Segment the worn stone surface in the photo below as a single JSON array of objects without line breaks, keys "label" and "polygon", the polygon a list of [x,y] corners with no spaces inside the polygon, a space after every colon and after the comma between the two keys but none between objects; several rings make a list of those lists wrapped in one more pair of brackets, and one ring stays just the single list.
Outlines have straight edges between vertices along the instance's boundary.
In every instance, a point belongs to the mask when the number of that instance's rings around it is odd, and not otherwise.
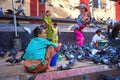
[{"label": "worn stone surface", "polygon": [[[120,72],[119,69],[115,68],[117,67],[110,68],[106,65],[98,64],[94,64],[93,62],[89,61],[77,61],[72,68],[73,69],[59,71],[55,71],[46,73],[38,73],[35,80],[52,80],[56,79],[60,80],[64,79],[62,80],[67,80],[65,79],[69,80],[69,77],[71,77],[71,79],[70,80],[77,80],[73,77],[80,78],[77,76],[84,74],[89,74],[89,75],[94,73],[98,72],[98,73],[102,71],[112,71],[110,70],[114,71],[115,70]],[[6,56],[4,58],[0,58],[0,80],[26,80],[30,77],[34,75],[33,73],[27,73],[24,69],[23,65],[24,61],[23,60],[20,64],[16,64],[12,65],[9,63],[5,63],[5,61],[9,58],[11,57],[8,57],[9,52],[7,52]],[[55,67],[59,66],[61,64],[66,64],[69,62],[66,60],[65,59],[63,56],[62,61],[58,61],[56,66]],[[24,52],[19,52],[17,56],[18,59],[23,53]],[[115,75],[118,75],[118,72],[114,72]]]},{"label": "worn stone surface", "polygon": [[[115,68],[109,68],[108,66],[104,65],[95,65],[97,66],[93,65],[95,66],[88,66],[80,68],[75,68],[70,70],[58,71],[52,72],[45,74],[47,73],[39,74],[37,75],[35,79],[36,80],[41,80],[39,79],[46,80],[57,80],[55,79],[59,80],[64,79],[62,78],[66,79],[73,80],[75,80],[75,78],[74,76],[76,76],[77,79],[77,76],[85,75],[90,74],[95,74],[96,72],[100,72],[99,73],[103,71],[107,71],[106,72],[110,70],[115,70]],[[70,79],[69,77],[71,77],[72,78],[73,79]],[[95,75],[94,77],[96,77]],[[74,78],[73,78],[72,77],[74,77]]]}]

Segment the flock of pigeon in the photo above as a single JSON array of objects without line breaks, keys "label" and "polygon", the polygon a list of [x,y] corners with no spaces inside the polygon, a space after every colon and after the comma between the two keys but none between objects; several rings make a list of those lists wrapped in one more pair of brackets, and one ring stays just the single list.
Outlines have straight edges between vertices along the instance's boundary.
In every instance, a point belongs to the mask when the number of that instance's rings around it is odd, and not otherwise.
[{"label": "flock of pigeon", "polygon": [[[58,69],[59,70],[70,69],[73,65],[74,67],[75,62],[78,61],[86,60],[87,61],[91,61],[96,64],[99,64],[100,63],[108,65],[110,67],[112,67],[112,65],[116,65],[119,69],[120,67],[120,63],[119,65],[120,59],[120,46],[114,47],[113,47],[109,45],[101,49],[98,49],[92,48],[87,45],[85,45],[82,47],[79,46],[74,44],[75,45],[71,44],[63,44],[59,52],[58,53],[59,55],[64,56],[65,56],[66,60],[70,61],[69,62],[68,64],[64,64],[59,66]],[[17,49],[13,47],[9,52],[10,52],[9,55],[10,57],[11,55],[11,58],[5,61],[10,63],[12,64],[15,63],[20,63],[22,61],[22,57],[23,55],[19,58],[17,60],[16,55],[18,54],[18,50]],[[6,50],[2,47],[0,45],[0,57],[4,57],[6,55],[7,51],[8,50]]]},{"label": "flock of pigeon", "polygon": [[112,65],[114,65],[119,68],[120,68],[120,63],[119,65],[120,59],[120,47],[114,48],[116,47],[108,46],[107,46],[103,49],[94,49],[93,47],[93,49],[86,45],[82,47],[76,45],[68,44],[66,45],[62,45],[61,50],[57,53],[59,53],[59,55],[65,56],[66,60],[70,61],[69,62],[68,64],[64,64],[59,66],[58,69],[58,70],[62,70],[69,69],[77,62],[75,61],[83,61],[81,60],[91,61],[96,64],[100,64],[98,63],[109,65],[107,66],[112,67]]},{"label": "flock of pigeon", "polygon": [[[8,56],[11,56],[11,58],[7,59],[5,62],[12,64],[16,63],[20,63],[22,61],[22,57],[18,58],[16,58],[17,53],[18,55],[18,50],[17,49],[13,47],[9,52]],[[7,55],[7,50],[1,46],[0,47],[0,56],[1,58],[5,57],[6,53]]]},{"label": "flock of pigeon", "polygon": [[21,57],[17,59],[16,56],[18,53],[18,52],[17,48],[15,48],[13,47],[10,51],[9,56],[10,56],[12,57],[8,59],[5,61],[11,63],[9,64],[20,63],[22,61],[22,57]]}]

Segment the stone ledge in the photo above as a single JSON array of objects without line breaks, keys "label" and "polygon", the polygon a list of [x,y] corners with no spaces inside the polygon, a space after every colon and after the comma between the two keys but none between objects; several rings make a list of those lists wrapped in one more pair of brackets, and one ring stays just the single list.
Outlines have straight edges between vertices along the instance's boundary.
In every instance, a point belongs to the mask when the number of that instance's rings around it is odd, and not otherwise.
[{"label": "stone ledge", "polygon": [[94,73],[98,72],[107,71],[118,69],[114,67],[115,68],[110,68],[106,65],[96,65],[98,66],[94,66],[79,68],[73,69],[61,71],[50,72],[48,73],[44,73],[40,74],[42,73],[37,74],[36,78],[34,79],[37,80],[42,80],[40,79],[45,80],[52,80],[59,79],[60,80],[61,79],[70,77],[75,76],[86,74]]},{"label": "stone ledge", "polygon": [[[43,17],[33,16],[17,16],[16,18],[17,20],[26,21],[33,21],[40,22],[42,18]],[[53,22],[56,21],[54,22],[67,23],[76,23],[75,20],[76,19],[72,19],[58,18],[52,18]],[[13,15],[2,15],[1,17],[0,15],[0,20],[9,20],[13,19]]]}]

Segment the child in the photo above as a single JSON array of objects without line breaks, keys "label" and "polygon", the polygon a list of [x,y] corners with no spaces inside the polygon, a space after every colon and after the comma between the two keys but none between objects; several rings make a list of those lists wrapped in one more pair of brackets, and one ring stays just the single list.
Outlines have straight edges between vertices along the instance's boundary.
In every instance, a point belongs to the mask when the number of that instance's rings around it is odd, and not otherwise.
[{"label": "child", "polygon": [[52,42],[57,43],[58,43],[58,36],[59,30],[58,32],[58,27],[57,23],[52,24],[54,25],[52,29],[53,29],[53,33]]},{"label": "child", "polygon": [[90,44],[92,47],[98,48],[99,44],[99,42],[97,41],[101,40],[105,40],[106,39],[104,35],[103,37],[101,30],[98,29],[96,32],[96,34],[94,35],[92,40]]},{"label": "child", "polygon": [[57,44],[49,41],[47,40],[46,39],[46,33],[44,29],[41,27],[39,26],[35,28],[34,31],[35,38],[32,39],[29,44],[23,57],[24,61],[25,60],[24,64],[25,68],[28,72],[43,72],[43,71],[47,72],[52,71],[57,69],[50,67],[50,63],[52,58],[55,54],[56,53],[55,48],[58,48],[56,47],[61,46],[61,44]]}]

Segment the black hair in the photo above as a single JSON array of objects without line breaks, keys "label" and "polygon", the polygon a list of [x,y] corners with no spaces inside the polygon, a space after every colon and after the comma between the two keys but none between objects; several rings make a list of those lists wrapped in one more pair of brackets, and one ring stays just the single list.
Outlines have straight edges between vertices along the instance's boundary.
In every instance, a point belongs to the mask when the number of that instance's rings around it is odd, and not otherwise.
[{"label": "black hair", "polygon": [[55,26],[57,26],[57,23],[52,24]]},{"label": "black hair", "polygon": [[101,32],[102,31],[98,29],[96,32],[97,33]]},{"label": "black hair", "polygon": [[39,26],[37,26],[34,30],[34,36],[37,37],[38,37],[38,34],[41,34],[43,30],[43,27]]}]

